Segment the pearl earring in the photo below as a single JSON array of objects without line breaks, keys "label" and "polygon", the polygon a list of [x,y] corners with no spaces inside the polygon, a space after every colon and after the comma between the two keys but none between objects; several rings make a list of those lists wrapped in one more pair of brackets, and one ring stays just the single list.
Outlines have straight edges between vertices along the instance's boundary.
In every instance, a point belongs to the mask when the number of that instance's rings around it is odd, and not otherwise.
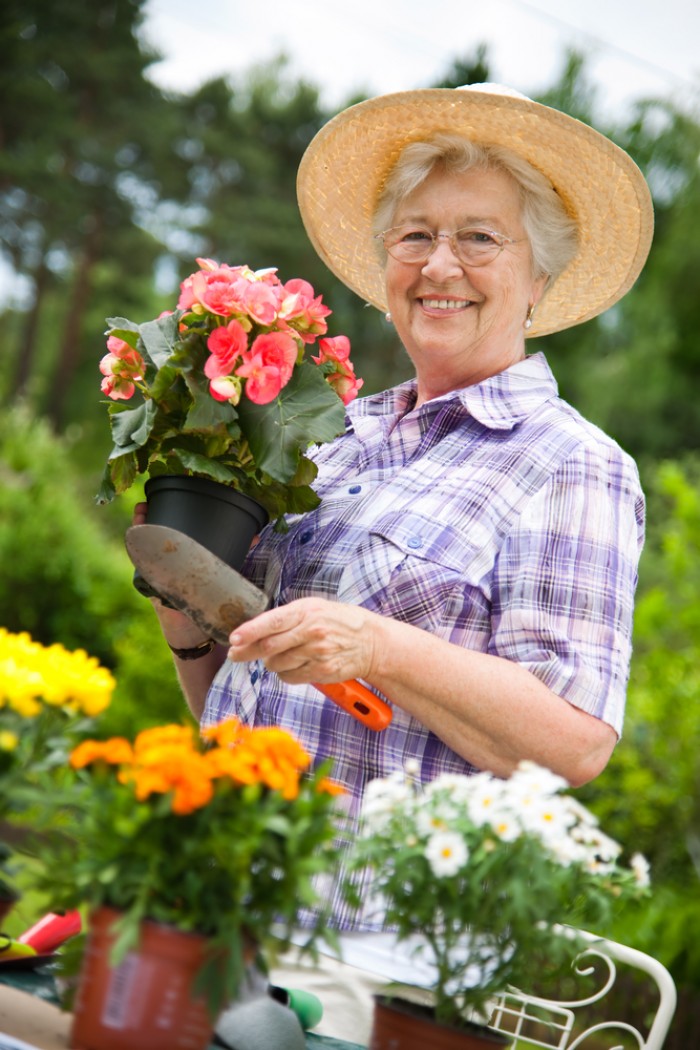
[{"label": "pearl earring", "polygon": [[524,329],[529,330],[532,326],[534,313],[535,311],[535,304],[529,304],[526,316],[524,323]]},{"label": "pearl earring", "polygon": [[392,324],[392,317],[390,312],[385,313],[385,319],[388,324]]}]

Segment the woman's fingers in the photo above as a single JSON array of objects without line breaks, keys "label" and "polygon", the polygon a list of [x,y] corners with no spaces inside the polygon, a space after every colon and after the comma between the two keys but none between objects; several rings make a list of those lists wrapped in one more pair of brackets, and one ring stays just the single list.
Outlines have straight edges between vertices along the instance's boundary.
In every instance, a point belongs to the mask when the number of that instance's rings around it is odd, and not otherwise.
[{"label": "woman's fingers", "polygon": [[367,612],[361,608],[314,598],[299,600],[266,612],[236,629],[231,635],[229,657],[235,661],[262,660],[268,668],[288,681],[340,681],[355,677],[366,677],[371,667],[371,631],[367,630]]}]

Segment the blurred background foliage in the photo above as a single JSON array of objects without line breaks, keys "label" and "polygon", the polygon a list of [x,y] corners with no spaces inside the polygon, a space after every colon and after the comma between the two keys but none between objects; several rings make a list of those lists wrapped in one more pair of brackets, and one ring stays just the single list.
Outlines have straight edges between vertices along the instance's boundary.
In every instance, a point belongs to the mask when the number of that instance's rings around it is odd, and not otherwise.
[{"label": "blurred background foliage", "polygon": [[[300,224],[294,178],[305,145],[329,118],[312,83],[291,78],[283,60],[251,71],[240,81],[213,79],[190,94],[165,94],[146,79],[154,59],[138,36],[145,0],[61,0],[6,0],[0,13],[0,147],[0,623],[13,630],[29,630],[37,640],[84,647],[116,671],[119,687],[103,731],[122,732],[184,714],[172,666],[149,605],[133,589],[122,537],[137,493],[98,510],[92,501],[110,444],[97,367],[104,349],[104,317],[118,314],[142,321],[173,305],[179,283],[200,255],[255,268],[275,265],[283,280],[303,275],[332,307],[331,331],[348,335],[367,394],[407,377],[409,364],[383,316],[365,307],[319,262]],[[648,264],[632,291],[606,315],[542,341],[564,396],[637,458],[649,499],[649,537],[641,568],[626,732],[606,772],[580,792],[618,839],[650,857],[655,890],[649,905],[620,918],[619,938],[656,956],[671,968],[683,999],[669,1047],[700,1045],[700,717],[700,416],[695,403],[700,376],[697,334],[700,329],[700,123],[662,98],[641,98],[620,124],[603,123],[582,56],[564,54],[559,80],[539,99],[590,123],[626,149],[645,172],[655,200],[656,232]],[[452,62],[437,86],[457,86],[489,79],[488,49],[483,44]]]}]

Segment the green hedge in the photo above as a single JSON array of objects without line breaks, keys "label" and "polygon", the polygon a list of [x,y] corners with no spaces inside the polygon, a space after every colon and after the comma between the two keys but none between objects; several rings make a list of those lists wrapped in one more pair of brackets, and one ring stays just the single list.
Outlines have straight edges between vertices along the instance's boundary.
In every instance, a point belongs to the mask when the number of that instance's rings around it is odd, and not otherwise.
[{"label": "green hedge", "polygon": [[44,421],[35,419],[23,405],[4,410],[0,422],[0,624],[12,631],[26,631],[43,644],[59,642],[69,649],[83,648],[115,673],[118,685],[112,705],[99,724],[103,733],[134,731],[142,726],[181,718],[185,709],[170,656],[149,603],[131,586],[132,568],[121,539],[132,509],[126,502],[98,509],[92,498],[97,479],[83,478],[72,460],[70,443],[56,437]]}]

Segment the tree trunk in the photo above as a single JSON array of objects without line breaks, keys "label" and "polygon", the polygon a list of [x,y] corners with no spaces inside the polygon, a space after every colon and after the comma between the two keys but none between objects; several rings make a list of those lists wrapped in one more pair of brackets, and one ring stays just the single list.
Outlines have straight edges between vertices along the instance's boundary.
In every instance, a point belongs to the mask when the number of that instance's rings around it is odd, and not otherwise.
[{"label": "tree trunk", "polygon": [[8,401],[12,401],[26,393],[34,370],[38,328],[44,296],[50,285],[51,275],[43,256],[34,275],[34,294],[32,306],[28,312],[19,342],[15,372],[8,393]]},{"label": "tree trunk", "polygon": [[83,242],[82,250],[78,263],[67,313],[63,336],[55,369],[54,378],[50,385],[51,394],[46,410],[46,414],[56,430],[60,431],[65,421],[65,415],[67,398],[75,373],[80,362],[80,338],[83,320],[91,288],[92,269],[99,256],[99,250],[102,237],[103,219],[102,215],[98,210],[88,219],[88,231]]}]

